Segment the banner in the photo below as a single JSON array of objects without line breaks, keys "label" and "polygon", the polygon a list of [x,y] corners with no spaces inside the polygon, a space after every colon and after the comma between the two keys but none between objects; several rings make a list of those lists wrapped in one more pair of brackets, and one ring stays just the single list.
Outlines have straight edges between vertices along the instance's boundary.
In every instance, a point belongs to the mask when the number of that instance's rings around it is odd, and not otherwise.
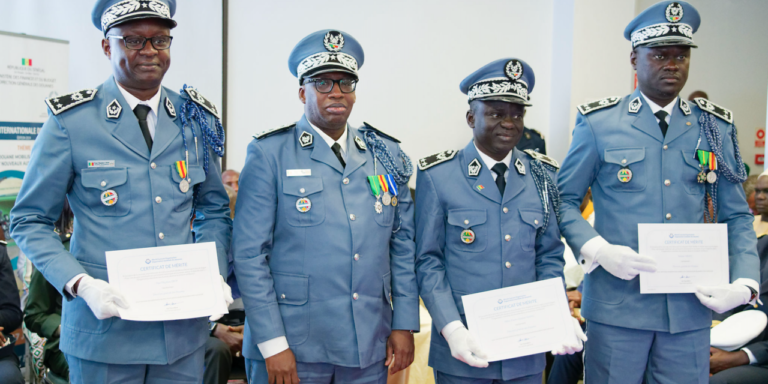
[{"label": "banner", "polygon": [[29,160],[34,141],[48,115],[45,99],[67,93],[68,87],[68,67],[69,43],[65,41],[4,32],[0,32],[0,45],[3,49],[3,54],[0,58],[0,196],[12,196],[16,194]]}]

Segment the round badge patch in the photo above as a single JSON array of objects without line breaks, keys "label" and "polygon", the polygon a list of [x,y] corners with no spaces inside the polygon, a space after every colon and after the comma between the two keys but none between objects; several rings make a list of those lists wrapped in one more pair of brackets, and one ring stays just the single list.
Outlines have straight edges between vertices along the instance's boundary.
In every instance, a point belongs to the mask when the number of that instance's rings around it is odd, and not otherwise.
[{"label": "round badge patch", "polygon": [[461,241],[466,244],[470,244],[474,242],[476,237],[474,232],[470,229],[465,229],[461,234]]},{"label": "round badge patch", "polygon": [[328,51],[333,52],[338,52],[343,48],[344,44],[344,37],[340,32],[336,31],[329,31],[324,38],[324,46]]},{"label": "round badge patch", "polygon": [[632,178],[632,171],[628,168],[623,168],[621,169],[620,169],[617,176],[620,182],[625,183],[629,182]]},{"label": "round badge patch", "polygon": [[118,197],[117,193],[113,190],[108,190],[101,193],[101,202],[106,206],[111,206],[115,205],[118,199]]},{"label": "round badge patch", "polygon": [[296,207],[298,211],[304,213],[308,212],[311,208],[311,202],[309,198],[303,197],[304,198],[299,198],[296,202]]},{"label": "round badge patch", "polygon": [[514,59],[507,62],[505,66],[505,72],[508,77],[513,80],[518,80],[522,76],[523,72],[523,68],[522,63],[518,60]]},{"label": "round badge patch", "polygon": [[676,2],[671,2],[666,9],[665,14],[667,20],[672,23],[677,23],[682,19],[683,15],[683,9],[682,5]]}]

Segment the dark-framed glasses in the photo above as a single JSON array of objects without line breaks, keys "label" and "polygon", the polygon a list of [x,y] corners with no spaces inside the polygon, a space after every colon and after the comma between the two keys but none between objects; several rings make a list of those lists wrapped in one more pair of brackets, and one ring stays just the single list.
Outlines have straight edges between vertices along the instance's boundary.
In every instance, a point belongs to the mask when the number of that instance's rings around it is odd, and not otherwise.
[{"label": "dark-framed glasses", "polygon": [[321,93],[330,93],[335,85],[333,84],[338,84],[340,89],[342,93],[350,93],[355,91],[358,80],[345,78],[345,79],[336,80],[325,78],[311,78],[306,80],[305,78],[304,83],[314,83],[317,91]]},{"label": "dark-framed glasses", "polygon": [[109,35],[108,38],[114,38],[123,40],[125,47],[131,50],[142,50],[146,45],[147,41],[150,41],[152,46],[157,50],[165,50],[170,48],[173,37],[162,35],[148,38],[141,36],[125,36]]}]

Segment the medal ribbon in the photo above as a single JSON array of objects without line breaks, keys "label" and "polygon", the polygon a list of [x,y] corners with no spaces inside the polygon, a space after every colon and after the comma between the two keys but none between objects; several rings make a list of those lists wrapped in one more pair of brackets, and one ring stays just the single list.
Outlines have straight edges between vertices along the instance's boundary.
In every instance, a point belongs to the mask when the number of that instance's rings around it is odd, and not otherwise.
[{"label": "medal ribbon", "polygon": [[715,155],[713,152],[701,150],[697,150],[697,156],[702,167],[702,168],[706,167],[710,170],[713,171],[717,169],[717,160]]},{"label": "medal ribbon", "polygon": [[187,168],[186,161],[182,160],[175,163],[176,169],[181,178],[184,179],[187,177]]},{"label": "medal ribbon", "polygon": [[387,174],[385,177],[390,190],[393,195],[394,196],[398,196],[398,188],[393,176],[391,174]]},{"label": "medal ribbon", "polygon": [[377,180],[377,176],[368,176],[367,178],[372,192],[374,196],[378,197],[380,195],[380,191],[379,186]]},{"label": "medal ribbon", "polygon": [[389,192],[389,188],[387,185],[386,178],[385,180],[385,175],[377,175],[376,177],[378,181],[378,183],[382,192]]}]

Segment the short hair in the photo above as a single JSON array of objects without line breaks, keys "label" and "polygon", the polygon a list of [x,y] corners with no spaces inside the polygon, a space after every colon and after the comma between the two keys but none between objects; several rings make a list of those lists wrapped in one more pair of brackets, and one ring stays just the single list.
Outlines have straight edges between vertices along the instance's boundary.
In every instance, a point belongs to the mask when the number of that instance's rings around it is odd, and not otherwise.
[{"label": "short hair", "polygon": [[749,197],[751,193],[755,191],[757,181],[759,177],[758,175],[751,175],[742,184],[745,194],[747,198]]},{"label": "short hair", "polygon": [[708,94],[705,92],[701,90],[696,90],[689,95],[688,100],[689,101],[691,101],[696,98],[700,98],[709,99]]}]

